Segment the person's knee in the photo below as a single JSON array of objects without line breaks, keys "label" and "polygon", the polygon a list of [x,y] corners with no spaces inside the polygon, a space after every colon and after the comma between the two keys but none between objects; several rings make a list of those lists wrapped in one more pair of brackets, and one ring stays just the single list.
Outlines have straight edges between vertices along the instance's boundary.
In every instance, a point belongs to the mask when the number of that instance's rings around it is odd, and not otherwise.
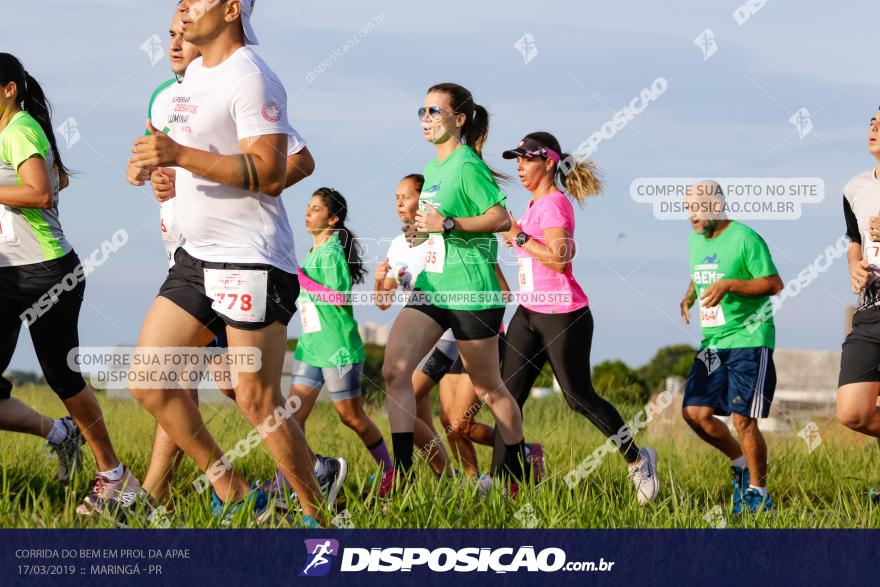
[{"label": "person's knee", "polygon": [[596,400],[600,399],[598,395],[594,394],[576,398],[569,394],[565,394],[566,401],[570,409],[576,413],[586,417],[590,417],[591,413],[596,413]]},{"label": "person's knee", "polygon": [[262,416],[273,412],[275,407],[273,400],[272,389],[256,383],[243,382],[235,389],[235,401],[243,413],[248,416]]},{"label": "person's knee", "polygon": [[450,416],[447,418],[448,422],[447,429],[451,435],[452,434],[463,437],[467,436],[468,430],[469,429],[468,422],[460,416],[456,416],[454,417]]},{"label": "person's knee", "polygon": [[755,418],[733,414],[733,424],[739,436],[753,435],[759,433],[758,420]]},{"label": "person's knee", "polygon": [[497,385],[486,385],[474,383],[474,391],[478,399],[484,404],[491,409],[495,406],[509,398],[509,400],[515,402],[512,395],[500,384],[500,377]]},{"label": "person's knee", "polygon": [[703,410],[696,409],[685,405],[682,409],[682,417],[688,425],[694,428],[703,428],[708,419]]},{"label": "person's knee", "polygon": [[408,375],[406,366],[403,361],[392,359],[386,356],[385,360],[382,367],[382,375],[385,382],[387,393],[403,382],[405,377],[409,379],[411,384],[411,374],[413,369],[410,369]]},{"label": "person's knee", "polygon": [[473,421],[469,414],[465,413],[455,419],[456,431],[461,435],[469,439],[474,430]]},{"label": "person's knee", "polygon": [[839,422],[848,428],[858,431],[866,428],[870,423],[875,411],[866,411],[849,408],[839,408],[837,412],[837,418]]},{"label": "person's knee", "polygon": [[58,382],[54,381],[48,381],[53,391],[61,401],[71,400],[90,389],[80,375],[76,375],[67,379],[67,380]]},{"label": "person's knee", "polygon": [[368,421],[365,414],[360,414],[353,410],[340,412],[339,416],[342,423],[357,433],[363,433],[368,427]]},{"label": "person's knee", "polygon": [[150,413],[154,413],[162,407],[165,403],[164,393],[154,390],[136,389],[132,388],[130,391],[133,398],[145,409]]}]

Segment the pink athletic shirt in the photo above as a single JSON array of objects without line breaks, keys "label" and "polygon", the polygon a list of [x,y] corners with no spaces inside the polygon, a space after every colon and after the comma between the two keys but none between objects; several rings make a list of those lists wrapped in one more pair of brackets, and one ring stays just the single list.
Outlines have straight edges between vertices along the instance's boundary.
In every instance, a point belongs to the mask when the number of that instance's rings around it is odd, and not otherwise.
[{"label": "pink athletic shirt", "polygon": [[[560,274],[545,266],[528,254],[524,248],[517,247],[519,270],[519,282],[520,303],[529,310],[541,313],[569,313],[589,306],[588,298],[574,277],[571,264]],[[544,244],[544,230],[552,228],[566,228],[571,239],[574,235],[575,223],[573,206],[567,197],[560,191],[556,191],[538,200],[530,202],[528,210],[520,221],[521,230],[532,239]]]}]

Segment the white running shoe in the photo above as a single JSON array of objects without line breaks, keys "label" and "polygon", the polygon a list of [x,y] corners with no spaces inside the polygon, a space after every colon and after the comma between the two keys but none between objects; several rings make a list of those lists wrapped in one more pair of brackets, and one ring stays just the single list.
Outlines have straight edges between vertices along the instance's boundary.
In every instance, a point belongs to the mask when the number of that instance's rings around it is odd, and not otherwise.
[{"label": "white running shoe", "polygon": [[637,466],[630,467],[629,471],[629,475],[637,491],[637,499],[639,504],[643,505],[655,499],[659,491],[659,482],[656,472],[657,454],[655,449],[648,447],[639,450],[641,461]]},{"label": "white running shoe", "polygon": [[139,481],[126,467],[120,480],[112,481],[100,475],[96,476],[91,492],[76,509],[76,513],[83,516],[90,516],[96,514],[103,514],[109,506],[128,508],[140,494],[145,493],[141,487]]},{"label": "white running shoe", "polygon": [[78,428],[72,418],[68,416],[60,419],[61,424],[65,430],[65,438],[57,444],[49,442],[48,445],[50,450],[57,455],[59,468],[58,469],[58,479],[61,483],[67,484],[71,478],[82,466],[83,457],[81,447],[84,440]]}]

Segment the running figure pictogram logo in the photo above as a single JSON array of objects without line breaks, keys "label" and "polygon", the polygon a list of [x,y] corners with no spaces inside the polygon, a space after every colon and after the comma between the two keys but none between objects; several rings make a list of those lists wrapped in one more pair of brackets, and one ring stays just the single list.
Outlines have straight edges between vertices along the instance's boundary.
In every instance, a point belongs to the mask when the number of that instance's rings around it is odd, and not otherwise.
[{"label": "running figure pictogram logo", "polygon": [[339,544],[337,540],[329,539],[313,539],[304,541],[308,555],[306,564],[299,576],[317,577],[327,575],[331,568],[331,557],[336,557],[339,552]]}]

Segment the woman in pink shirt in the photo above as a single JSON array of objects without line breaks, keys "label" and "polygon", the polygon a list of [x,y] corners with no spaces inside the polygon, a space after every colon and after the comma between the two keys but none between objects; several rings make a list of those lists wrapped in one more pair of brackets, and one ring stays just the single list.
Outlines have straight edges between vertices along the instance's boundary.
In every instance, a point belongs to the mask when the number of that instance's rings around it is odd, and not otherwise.
[{"label": "woman in pink shirt", "polygon": [[[509,346],[503,362],[502,375],[507,386],[522,408],[534,383],[545,363],[549,362],[571,409],[583,415],[608,437],[619,437],[619,450],[629,466],[629,474],[636,487],[639,504],[654,500],[659,489],[656,473],[656,450],[649,448],[639,449],[616,408],[596,393],[591,380],[589,361],[594,324],[587,297],[573,275],[571,263],[574,253],[574,210],[570,198],[581,204],[586,197],[598,195],[603,187],[595,164],[591,161],[563,153],[556,138],[545,131],[527,135],[515,149],[504,152],[504,159],[517,159],[519,177],[522,185],[533,194],[528,210],[518,224],[513,217],[510,230],[501,234],[507,246],[516,247],[519,269],[519,306],[509,326],[506,341]],[[504,460],[504,444],[496,441],[493,461],[496,465]]]}]

